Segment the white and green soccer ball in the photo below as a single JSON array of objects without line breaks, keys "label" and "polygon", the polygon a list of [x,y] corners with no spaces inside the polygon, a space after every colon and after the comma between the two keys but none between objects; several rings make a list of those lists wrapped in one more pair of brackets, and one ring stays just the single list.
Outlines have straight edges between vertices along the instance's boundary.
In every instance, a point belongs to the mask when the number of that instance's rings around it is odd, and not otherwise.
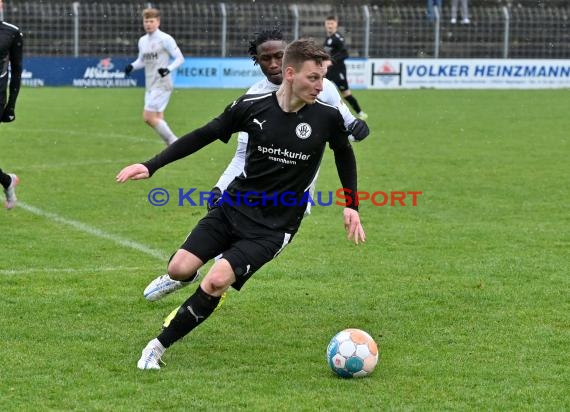
[{"label": "white and green soccer ball", "polygon": [[370,375],[376,367],[379,356],[378,346],[372,337],[365,331],[358,329],[345,329],[334,336],[331,340],[327,348],[327,361],[332,371],[343,378],[360,377],[364,377]]}]

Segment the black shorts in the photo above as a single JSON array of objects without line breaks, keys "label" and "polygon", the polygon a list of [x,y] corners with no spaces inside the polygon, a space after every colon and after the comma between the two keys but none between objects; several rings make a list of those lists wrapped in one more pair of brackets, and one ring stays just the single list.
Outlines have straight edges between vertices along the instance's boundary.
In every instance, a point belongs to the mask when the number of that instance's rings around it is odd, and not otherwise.
[{"label": "black shorts", "polygon": [[235,273],[236,279],[232,287],[239,290],[251,276],[265,264],[277,256],[292,239],[293,234],[272,230],[258,224],[241,214],[233,208],[221,206],[213,209],[203,218],[199,222],[186,239],[181,248],[195,255],[204,262],[208,261],[221,254],[223,258],[227,260]]},{"label": "black shorts", "polygon": [[347,80],[346,67],[343,60],[342,62],[334,64],[329,67],[327,71],[326,78],[333,82],[339,89],[339,90],[344,91],[349,89],[348,81]]}]

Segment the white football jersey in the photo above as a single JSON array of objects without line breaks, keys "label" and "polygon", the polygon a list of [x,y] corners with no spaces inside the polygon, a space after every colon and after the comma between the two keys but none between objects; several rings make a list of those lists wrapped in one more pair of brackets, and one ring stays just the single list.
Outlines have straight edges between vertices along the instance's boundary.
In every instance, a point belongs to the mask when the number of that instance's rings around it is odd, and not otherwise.
[{"label": "white football jersey", "polygon": [[136,61],[132,63],[134,69],[138,69],[145,68],[145,81],[146,89],[160,89],[172,91],[173,87],[173,80],[171,74],[161,78],[158,72],[158,68],[167,68],[172,72],[178,68],[184,62],[184,58],[173,37],[158,29],[152,33],[148,33],[141,37],[138,42],[139,55]]}]

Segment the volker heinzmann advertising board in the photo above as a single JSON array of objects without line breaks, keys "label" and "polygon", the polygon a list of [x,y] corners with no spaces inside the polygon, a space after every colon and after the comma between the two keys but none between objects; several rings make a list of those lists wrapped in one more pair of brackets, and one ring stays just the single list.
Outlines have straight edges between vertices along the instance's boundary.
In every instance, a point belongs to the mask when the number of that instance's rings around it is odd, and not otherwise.
[{"label": "volker heinzmann advertising board", "polygon": [[374,89],[425,88],[458,89],[523,89],[570,88],[570,60],[468,59],[368,59],[368,88]]}]

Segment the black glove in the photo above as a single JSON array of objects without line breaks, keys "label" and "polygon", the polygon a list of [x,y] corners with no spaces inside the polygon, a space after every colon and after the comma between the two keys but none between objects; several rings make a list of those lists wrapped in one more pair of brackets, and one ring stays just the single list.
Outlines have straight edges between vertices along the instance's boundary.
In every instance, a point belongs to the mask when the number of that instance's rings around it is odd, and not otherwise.
[{"label": "black glove", "polygon": [[358,119],[356,119],[349,125],[348,130],[354,138],[355,141],[361,141],[365,139],[369,134],[369,129],[365,121]]},{"label": "black glove", "polygon": [[124,71],[126,75],[128,75],[132,72],[134,68],[133,68],[132,64],[129,64],[125,66]]},{"label": "black glove", "polygon": [[212,210],[218,206],[217,204],[218,200],[222,197],[222,191],[217,187],[213,187],[210,192],[214,195],[210,198],[207,204],[207,208],[208,212]]},{"label": "black glove", "polygon": [[158,72],[161,77],[163,77],[167,76],[170,72],[171,71],[167,68],[160,68],[159,67]]},{"label": "black glove", "polygon": [[3,113],[1,120],[1,122],[7,123],[15,120],[15,113],[14,108],[9,107],[5,107]]}]

